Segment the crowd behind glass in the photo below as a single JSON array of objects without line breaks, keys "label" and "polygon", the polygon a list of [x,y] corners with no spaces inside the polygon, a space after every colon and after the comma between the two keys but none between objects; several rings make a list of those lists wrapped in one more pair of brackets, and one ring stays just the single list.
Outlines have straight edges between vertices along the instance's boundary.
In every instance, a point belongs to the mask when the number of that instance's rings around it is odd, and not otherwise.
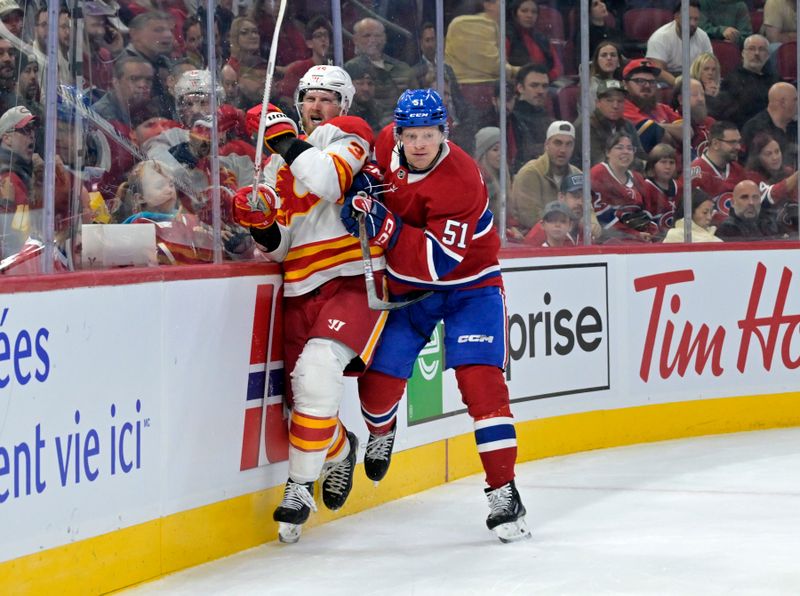
[{"label": "crowd behind glass", "polygon": [[[798,238],[797,179],[796,3],[792,0],[687,0],[690,28],[688,69],[682,63],[681,4],[662,1],[586,0],[584,27],[578,0],[449,1],[437,16],[434,2],[419,0],[343,0],[336,16],[329,1],[291,0],[280,33],[270,101],[295,118],[295,89],[300,78],[311,66],[341,60],[357,90],[349,113],[364,118],[376,133],[392,122],[395,101],[406,88],[439,87],[449,109],[449,139],[471,153],[482,171],[494,217],[507,246],[566,247],[587,244],[648,244],[685,241],[687,226],[693,242],[782,240]],[[237,188],[253,184],[256,127],[245,113],[261,103],[279,2],[266,0],[216,2],[208,27],[208,3],[196,0],[70,1],[59,7],[57,27],[51,27],[47,2],[0,0],[0,273],[21,274],[137,264],[184,264],[263,258],[246,231],[231,221],[230,201]],[[691,115],[688,200],[684,202],[684,104]],[[45,184],[45,164],[52,157],[54,184]],[[55,69],[56,89],[47,92],[48,69]],[[590,131],[589,147],[581,146],[585,119]],[[47,120],[48,101],[54,103],[55,120]],[[590,62],[579,60],[586,42]],[[216,118],[212,118],[212,91],[216,92]],[[582,173],[584,153],[591,169]],[[686,98],[683,77],[690,77]]]}]

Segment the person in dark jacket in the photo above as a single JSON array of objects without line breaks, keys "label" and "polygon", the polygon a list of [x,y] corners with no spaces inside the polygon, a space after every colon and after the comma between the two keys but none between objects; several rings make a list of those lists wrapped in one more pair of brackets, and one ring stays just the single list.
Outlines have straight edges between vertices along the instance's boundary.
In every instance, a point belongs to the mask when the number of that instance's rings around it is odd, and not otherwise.
[{"label": "person in dark jacket", "polygon": [[511,137],[509,141],[510,153],[514,166],[514,172],[518,171],[528,161],[538,158],[542,153],[547,130],[553,118],[547,109],[547,99],[549,80],[545,66],[529,64],[521,68],[517,76],[517,82],[516,89],[518,97],[510,117],[510,127]]},{"label": "person in dark jacket", "polygon": [[750,180],[743,180],[736,185],[733,190],[732,205],[729,215],[718,227],[716,235],[726,241],[757,241],[781,239],[782,234],[771,209],[762,209],[762,199],[758,185]]}]

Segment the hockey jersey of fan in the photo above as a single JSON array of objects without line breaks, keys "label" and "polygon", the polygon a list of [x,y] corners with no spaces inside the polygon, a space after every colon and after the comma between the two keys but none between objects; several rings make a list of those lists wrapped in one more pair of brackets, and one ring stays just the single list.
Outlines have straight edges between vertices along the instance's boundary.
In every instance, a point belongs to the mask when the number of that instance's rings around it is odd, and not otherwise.
[{"label": "hockey jersey of fan", "polygon": [[[423,173],[412,173],[402,164],[392,136],[384,130],[379,137],[376,155],[389,190],[380,197],[390,211],[404,222],[396,244],[387,254],[386,268],[392,293],[399,294],[421,289],[448,289],[502,285],[497,255],[500,247],[499,238],[493,226],[493,214],[489,208],[486,186],[473,159],[454,144],[445,141],[440,155],[430,169]],[[438,176],[429,176],[436,169]]]},{"label": "hockey jersey of fan", "polygon": [[[338,116],[315,129],[305,140],[313,146],[302,153],[289,166],[280,155],[274,155],[265,169],[262,181],[276,190],[280,201],[276,220],[281,232],[281,244],[267,255],[273,260],[284,263],[284,296],[300,296],[339,276],[363,275],[363,265],[359,242],[346,231],[340,219],[341,206],[345,191],[351,186],[354,174],[359,172],[371,152],[373,137],[370,127],[363,119],[351,116]],[[380,248],[373,248],[373,268],[379,270],[385,268]]]}]

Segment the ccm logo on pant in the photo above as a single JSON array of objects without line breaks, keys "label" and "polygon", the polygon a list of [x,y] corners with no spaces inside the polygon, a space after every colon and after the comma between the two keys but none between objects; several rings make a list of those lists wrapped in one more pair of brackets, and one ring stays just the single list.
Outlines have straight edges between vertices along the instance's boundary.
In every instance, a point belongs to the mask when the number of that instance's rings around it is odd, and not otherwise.
[{"label": "ccm logo on pant", "polygon": [[458,343],[492,343],[495,337],[491,336],[481,335],[475,334],[469,335],[462,335],[458,337]]}]

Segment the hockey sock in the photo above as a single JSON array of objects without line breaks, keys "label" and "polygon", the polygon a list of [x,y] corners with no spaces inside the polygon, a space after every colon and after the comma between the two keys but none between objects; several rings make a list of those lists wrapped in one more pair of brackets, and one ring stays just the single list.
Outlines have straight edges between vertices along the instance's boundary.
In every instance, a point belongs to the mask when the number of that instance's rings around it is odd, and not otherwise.
[{"label": "hockey sock", "polygon": [[347,439],[347,431],[340,419],[337,419],[337,425],[325,459],[325,463],[332,462],[339,462],[346,458],[349,453],[349,443]]},{"label": "hockey sock", "polygon": [[333,438],[339,424],[336,417],[326,418],[316,417],[302,414],[294,410],[291,415],[289,430],[289,477],[299,483],[311,482],[316,480],[323,465]]},{"label": "hockey sock", "polygon": [[517,449],[516,435],[509,403],[508,391],[500,368],[484,365],[470,365],[456,368],[456,377],[462,397],[474,422],[474,431],[476,444],[486,476],[486,482],[491,489],[498,488],[513,480]]},{"label": "hockey sock", "polygon": [[398,407],[406,384],[406,380],[374,371],[368,371],[358,379],[358,386],[362,412],[367,428],[371,434],[380,435],[389,432],[396,422]]}]

